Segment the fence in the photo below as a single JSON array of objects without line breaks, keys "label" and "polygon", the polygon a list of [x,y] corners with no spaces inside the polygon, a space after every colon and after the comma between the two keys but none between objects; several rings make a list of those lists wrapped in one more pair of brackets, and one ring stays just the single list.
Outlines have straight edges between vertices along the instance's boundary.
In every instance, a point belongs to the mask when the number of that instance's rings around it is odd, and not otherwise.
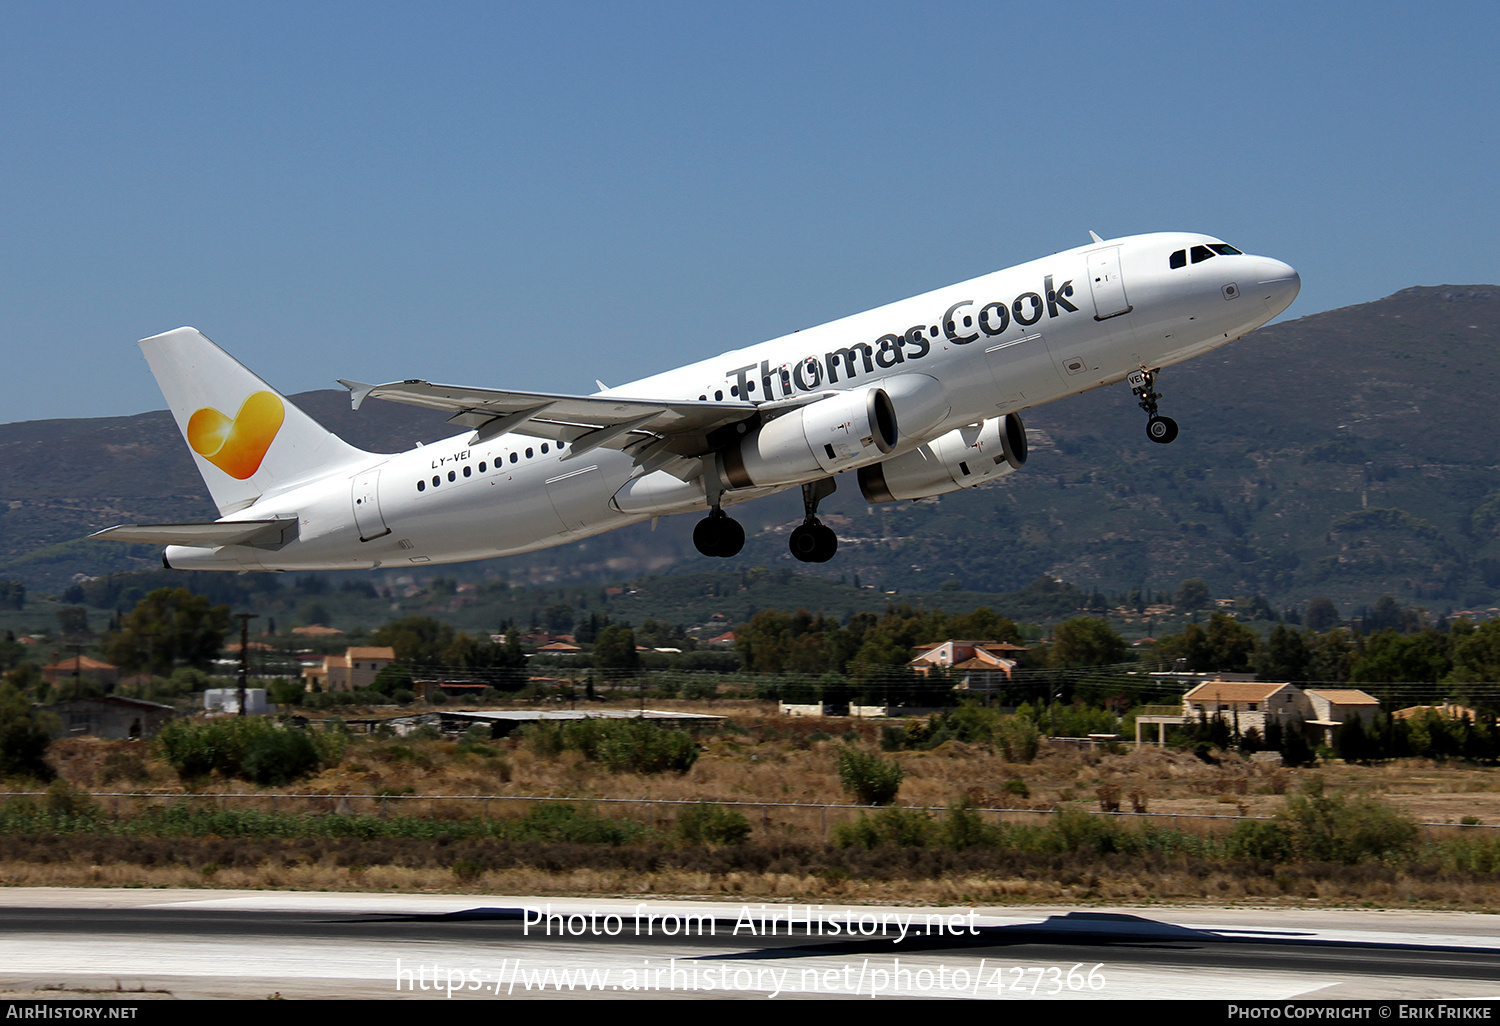
[{"label": "fence", "polygon": [[[548,795],[420,795],[201,793],[141,791],[133,792],[81,792],[107,808],[114,818],[126,818],[157,808],[215,802],[219,811],[234,807],[270,813],[321,815],[409,816],[445,820],[505,818],[522,815],[534,804],[560,803],[617,808],[650,825],[669,829],[682,809],[698,807],[702,802],[680,799],[563,797]],[[826,841],[835,822],[877,809],[873,805],[716,801],[710,804],[741,811],[764,839],[813,834]],[[1162,828],[1213,835],[1230,832],[1238,821],[1271,821],[1273,817],[1170,812],[1110,812],[1052,807],[1037,809],[977,807],[971,810],[992,819],[995,824],[1017,823],[1070,811],[1114,819],[1146,821]],[[1467,824],[1419,822],[1424,839],[1500,829],[1500,824]],[[21,797],[45,798],[46,791],[0,791],[0,801]],[[907,811],[942,813],[944,806],[894,806]]]}]

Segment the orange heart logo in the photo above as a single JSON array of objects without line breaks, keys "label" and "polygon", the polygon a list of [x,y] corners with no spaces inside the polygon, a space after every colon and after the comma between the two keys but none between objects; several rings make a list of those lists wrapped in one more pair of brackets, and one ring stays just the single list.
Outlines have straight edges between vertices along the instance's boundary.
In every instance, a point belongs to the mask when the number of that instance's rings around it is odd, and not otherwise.
[{"label": "orange heart logo", "polygon": [[284,420],[285,415],[283,401],[271,391],[261,391],[250,395],[232,420],[213,407],[201,408],[191,415],[187,428],[187,438],[193,450],[217,467],[236,479],[245,480],[255,474]]}]

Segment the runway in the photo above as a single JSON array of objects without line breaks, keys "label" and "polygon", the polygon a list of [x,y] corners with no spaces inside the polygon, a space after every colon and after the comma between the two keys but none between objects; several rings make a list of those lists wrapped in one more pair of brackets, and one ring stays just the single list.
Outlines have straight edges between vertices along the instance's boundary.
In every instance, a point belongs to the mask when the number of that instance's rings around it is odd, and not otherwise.
[{"label": "runway", "polygon": [[1230,999],[1264,1001],[1307,999],[1496,999],[1500,994],[1500,916],[1458,913],[1188,908],[931,908],[487,896],[20,888],[0,893],[0,996],[131,995],[185,998],[388,998],[513,1000],[519,998],[910,997],[1048,1000]]}]

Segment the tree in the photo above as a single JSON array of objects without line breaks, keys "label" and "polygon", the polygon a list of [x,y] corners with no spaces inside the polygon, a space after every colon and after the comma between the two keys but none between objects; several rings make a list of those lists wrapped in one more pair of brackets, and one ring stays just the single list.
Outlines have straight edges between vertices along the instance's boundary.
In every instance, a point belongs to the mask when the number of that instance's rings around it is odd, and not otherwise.
[{"label": "tree", "polygon": [[1319,595],[1309,601],[1305,618],[1306,627],[1314,633],[1323,633],[1336,625],[1340,619],[1338,610],[1330,599]]},{"label": "tree", "polygon": [[1206,636],[1212,665],[1203,669],[1242,672],[1247,670],[1256,647],[1257,637],[1255,633],[1232,617],[1220,612],[1214,612],[1210,617]]},{"label": "tree", "polygon": [[52,778],[53,772],[43,759],[50,740],[49,730],[18,688],[8,683],[0,684],[0,776],[22,775],[47,780]]},{"label": "tree", "polygon": [[212,605],[207,598],[180,587],[158,589],[147,594],[126,618],[121,630],[105,641],[105,652],[110,661],[130,670],[145,670],[166,675],[178,662],[205,669],[219,654],[232,617],[228,605]]},{"label": "tree", "polygon": [[594,653],[594,666],[599,669],[614,670],[632,670],[639,666],[639,654],[636,650],[634,633],[631,628],[618,625],[610,625],[602,630],[595,642]]},{"label": "tree", "polygon": [[1500,620],[1491,620],[1464,633],[1454,630],[1453,669],[1453,678],[1458,681],[1500,681]]},{"label": "tree", "polygon": [[1306,680],[1311,657],[1302,635],[1286,625],[1278,625],[1272,632],[1263,651],[1257,654],[1255,664],[1257,675],[1262,681],[1282,681],[1293,682]]},{"label": "tree", "polygon": [[1085,667],[1119,663],[1124,661],[1128,648],[1125,641],[1108,621],[1096,618],[1079,617],[1063,622],[1054,633],[1054,641],[1049,654],[1049,663],[1054,667]]},{"label": "tree", "polygon": [[1448,653],[1448,638],[1432,630],[1412,635],[1400,635],[1392,628],[1371,637],[1366,644],[1364,653],[1351,667],[1349,678],[1350,682],[1434,682],[1445,677],[1452,665]]},{"label": "tree", "polygon": [[1206,582],[1200,579],[1194,578],[1183,581],[1176,592],[1175,605],[1180,611],[1188,612],[1198,610],[1207,606],[1211,600],[1211,592]]},{"label": "tree", "polygon": [[429,616],[417,615],[387,623],[374,632],[373,641],[378,646],[392,647],[397,660],[413,666],[437,665],[443,662],[444,655],[455,639],[453,628]]}]

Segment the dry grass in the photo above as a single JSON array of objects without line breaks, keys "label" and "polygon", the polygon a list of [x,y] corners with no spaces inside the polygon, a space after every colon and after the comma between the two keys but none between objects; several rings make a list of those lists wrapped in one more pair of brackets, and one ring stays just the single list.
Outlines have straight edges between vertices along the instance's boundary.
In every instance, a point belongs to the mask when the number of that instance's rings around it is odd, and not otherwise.
[{"label": "dry grass", "polygon": [[518,894],[729,898],[895,904],[983,904],[1189,902],[1410,907],[1494,910],[1500,907],[1500,882],[1449,878],[1441,874],[1402,871],[1383,867],[1283,867],[1273,876],[1258,876],[1233,868],[1181,859],[1169,864],[1132,864],[1116,859],[1091,866],[1061,867],[1046,859],[1020,859],[1015,866],[914,876],[897,873],[857,874],[835,866],[813,868],[785,855],[786,867],[730,869],[630,865],[553,868],[543,865],[518,865],[460,874],[442,865],[342,864],[334,857],[282,844],[276,854],[251,865],[229,866],[16,858],[0,858],[0,886],[183,887],[420,893],[514,893]]},{"label": "dry grass", "polygon": [[[356,849],[331,842],[219,839],[138,840],[123,847],[92,846],[78,838],[0,838],[0,885],[182,886],[560,894],[741,896],[882,903],[1232,901],[1500,908],[1500,884],[1489,880],[1386,867],[1283,866],[1266,875],[1211,862],[1002,857],[888,865],[891,856],[868,853],[869,863],[822,845],[845,811],[744,809],[755,829],[742,864],[657,854],[643,863],[627,852],[597,857],[544,851],[481,856],[482,872],[459,879],[453,868],[456,849],[441,855],[410,847]],[[672,705],[734,716],[731,726],[702,737],[705,752],[686,774],[612,774],[572,753],[544,758],[512,739],[490,745],[485,755],[450,741],[353,739],[341,765],[286,789],[260,789],[242,781],[211,780],[201,790],[259,795],[256,805],[267,810],[274,795],[408,793],[422,797],[478,794],[757,803],[847,804],[835,767],[835,752],[847,742],[875,748],[880,724],[864,721],[782,718],[759,703]],[[1099,796],[1113,796],[1122,809],[1181,816],[1273,815],[1310,771],[1273,768],[1229,755],[1213,766],[1183,752],[1146,747],[1116,754],[1047,745],[1033,764],[1011,764],[987,746],[949,742],[932,751],[895,753],[905,772],[900,804],[945,806],[960,794],[982,807],[1050,809],[1062,805],[1097,809]],[[1315,770],[1332,793],[1374,792],[1418,820],[1456,822],[1465,815],[1500,824],[1500,770],[1407,759],[1374,768],[1336,764]],[[142,744],[70,738],[54,745],[48,756],[62,777],[84,791],[183,790],[174,773]],[[400,812],[438,817],[520,815],[528,803],[436,802],[402,801]],[[379,813],[379,802],[332,798],[280,803],[280,811]],[[669,830],[677,810],[661,805],[610,810]],[[123,766],[141,767],[140,779],[108,778]],[[1211,825],[1185,818],[1158,824],[1208,830]],[[1017,797],[1012,781],[1023,781],[1028,797]]]},{"label": "dry grass", "polygon": [[[705,752],[687,774],[612,774],[572,753],[540,757],[513,739],[494,744],[492,757],[465,750],[455,742],[353,739],[342,765],[283,789],[262,789],[238,780],[212,781],[205,789],[218,792],[272,794],[538,795],[685,801],[845,804],[851,800],[840,787],[835,765],[836,749],[850,741],[873,748],[879,726],[869,721],[777,717],[751,707],[733,717],[731,729],[702,736]],[[1046,745],[1033,764],[1011,764],[989,747],[951,741],[932,751],[895,753],[905,773],[900,804],[943,806],[961,793],[985,807],[1046,808],[1073,803],[1092,808],[1100,791],[1118,790],[1124,810],[1143,805],[1150,813],[1206,816],[1274,814],[1310,771],[1273,768],[1229,754],[1212,766],[1187,753],[1148,746],[1112,755],[1095,750]],[[1412,759],[1374,767],[1331,765],[1316,769],[1330,792],[1370,791],[1420,821],[1447,822],[1474,815],[1483,823],[1500,824],[1500,769]],[[82,790],[182,790],[175,774],[142,744],[82,738],[56,742],[48,757],[63,778]],[[108,778],[107,767],[128,761],[145,766],[142,779]],[[1006,786],[1011,780],[1023,781],[1030,797],[1021,800]],[[708,707],[722,715],[729,707],[715,702]]]}]

